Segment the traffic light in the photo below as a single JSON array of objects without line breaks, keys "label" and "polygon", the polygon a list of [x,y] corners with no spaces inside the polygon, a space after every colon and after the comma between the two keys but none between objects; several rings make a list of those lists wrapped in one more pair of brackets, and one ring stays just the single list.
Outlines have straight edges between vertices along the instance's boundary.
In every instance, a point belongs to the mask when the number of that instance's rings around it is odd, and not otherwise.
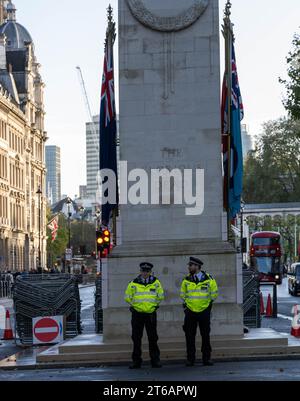
[{"label": "traffic light", "polygon": [[97,230],[96,233],[96,240],[97,252],[102,252],[104,249],[104,241],[103,234],[101,230]]},{"label": "traffic light", "polygon": [[104,248],[104,249],[108,249],[109,251],[110,247],[110,241],[111,243],[110,236],[110,231],[107,229],[106,228],[103,232]]},{"label": "traffic light", "polygon": [[111,239],[111,235],[109,230],[108,229],[105,229],[101,230],[97,230],[96,233],[96,239],[97,249],[97,253],[101,252],[101,257],[107,257],[110,251]]}]

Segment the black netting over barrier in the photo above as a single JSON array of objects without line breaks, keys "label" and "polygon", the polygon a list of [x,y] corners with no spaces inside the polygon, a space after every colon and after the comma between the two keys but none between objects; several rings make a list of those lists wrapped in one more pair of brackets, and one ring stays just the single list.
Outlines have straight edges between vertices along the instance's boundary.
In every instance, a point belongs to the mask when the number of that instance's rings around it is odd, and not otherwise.
[{"label": "black netting over barrier", "polygon": [[66,320],[65,335],[67,339],[75,337],[82,332],[81,321],[81,305],[78,282],[72,275],[66,274],[34,274],[22,277],[22,276],[17,277],[13,290],[13,299],[14,303],[16,331],[22,344],[27,345],[31,345],[33,341],[32,330],[32,318],[43,316],[56,316],[63,315]]}]

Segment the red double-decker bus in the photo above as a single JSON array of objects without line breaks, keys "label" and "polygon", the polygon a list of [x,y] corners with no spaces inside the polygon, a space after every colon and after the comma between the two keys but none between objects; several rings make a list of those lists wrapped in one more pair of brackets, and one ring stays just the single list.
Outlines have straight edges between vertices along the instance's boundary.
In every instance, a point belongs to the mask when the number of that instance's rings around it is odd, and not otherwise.
[{"label": "red double-decker bus", "polygon": [[251,267],[258,271],[259,275],[260,281],[267,282],[274,282],[274,281],[278,284],[282,283],[283,270],[282,265],[282,252],[281,237],[280,233],[276,232],[266,231],[260,231],[262,232],[257,232],[251,235],[250,256],[250,263]]}]

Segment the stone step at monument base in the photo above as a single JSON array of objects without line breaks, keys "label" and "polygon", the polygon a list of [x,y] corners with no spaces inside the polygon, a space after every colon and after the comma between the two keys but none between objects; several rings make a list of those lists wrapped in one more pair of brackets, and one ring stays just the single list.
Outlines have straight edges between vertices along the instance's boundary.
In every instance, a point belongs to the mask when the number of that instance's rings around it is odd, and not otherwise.
[{"label": "stone step at monument base", "polygon": [[[121,352],[128,349],[132,350],[132,343],[128,342],[124,343],[112,342],[107,343],[103,342],[103,337],[98,335],[81,335],[72,340],[65,342],[59,346],[59,353],[63,354],[70,353],[74,354],[79,353],[95,353],[111,351],[119,351]],[[243,337],[239,336],[233,337],[223,336],[225,337],[211,337],[211,344],[213,349],[232,348],[247,348],[263,346],[270,346],[270,340],[272,340],[272,346],[287,346],[288,341],[279,334],[275,332],[269,333],[271,332],[262,332],[269,336],[265,338],[251,333]],[[169,341],[163,340],[159,341],[159,346],[162,351],[166,349],[185,349],[185,340],[171,339]],[[143,348],[148,351],[148,342],[144,334],[143,341]],[[197,348],[201,350],[201,339],[198,335]]]},{"label": "stone step at monument base", "polygon": [[[47,351],[37,356],[37,362],[40,363],[67,362],[95,362],[100,364],[122,362],[131,362],[131,351],[107,351],[95,353],[67,353],[69,354],[49,353]],[[253,348],[229,348],[231,347],[225,348],[215,349],[212,354],[212,358],[220,360],[224,358],[231,358],[245,356],[249,355],[254,356],[259,356],[268,354],[271,355],[287,354],[287,347],[275,346],[260,346]],[[161,361],[171,361],[186,360],[186,351],[184,347],[183,349],[169,349],[161,350]],[[144,351],[143,356],[144,361],[150,361],[149,354]],[[201,359],[201,353],[198,351],[198,359]]]},{"label": "stone step at monument base", "polygon": [[[36,361],[38,365],[51,364],[78,363],[82,365],[93,363],[97,364],[113,364],[131,362],[132,343],[104,343],[102,337],[98,335],[92,335],[88,336],[82,335],[51,348],[37,355]],[[216,360],[224,360],[232,358],[250,358],[268,356],[287,356],[291,354],[300,356],[300,341],[296,339],[291,341],[289,346],[290,340],[287,335],[283,335],[270,329],[254,329],[243,337],[223,338],[212,338],[212,344],[213,350],[212,357]],[[170,342],[160,342],[161,358],[162,362],[186,360],[186,350],[184,342],[174,341],[170,340]],[[143,357],[144,361],[149,361],[148,344],[144,341],[143,350],[144,348]],[[198,359],[201,359],[201,342],[197,344],[198,353]]]}]

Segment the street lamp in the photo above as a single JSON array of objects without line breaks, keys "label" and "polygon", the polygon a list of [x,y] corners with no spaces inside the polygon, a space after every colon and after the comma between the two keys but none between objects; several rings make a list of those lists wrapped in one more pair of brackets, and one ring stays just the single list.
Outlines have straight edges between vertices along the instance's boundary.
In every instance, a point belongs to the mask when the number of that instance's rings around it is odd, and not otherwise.
[{"label": "street lamp", "polygon": [[83,248],[84,250],[83,237],[84,237],[83,232],[83,218],[85,209],[82,205],[79,209],[79,210],[81,217],[81,248],[80,246],[81,250],[81,254],[83,255],[84,253]]},{"label": "street lamp", "polygon": [[72,248],[71,247],[71,239],[70,222],[71,215],[70,210],[70,206],[72,202],[70,198],[68,197],[66,202],[68,209],[68,249]]},{"label": "street lamp", "polygon": [[[68,253],[66,251],[66,256],[65,260],[68,261],[68,273],[72,272],[71,271],[70,265],[70,261],[72,257],[71,254],[72,254],[71,247],[71,238],[70,221],[71,215],[72,215],[70,211],[70,206],[72,202],[70,198],[68,197],[66,202],[68,209]],[[67,256],[68,255],[68,258]]]},{"label": "street lamp", "polygon": [[100,210],[98,208],[95,212],[96,226],[96,230],[98,229],[99,219],[99,218],[101,214]]},{"label": "street lamp", "polygon": [[39,241],[38,256],[39,262],[38,271],[40,271],[42,270],[41,257],[41,199],[42,191],[40,185],[39,186],[37,191],[36,194],[39,195]]}]

